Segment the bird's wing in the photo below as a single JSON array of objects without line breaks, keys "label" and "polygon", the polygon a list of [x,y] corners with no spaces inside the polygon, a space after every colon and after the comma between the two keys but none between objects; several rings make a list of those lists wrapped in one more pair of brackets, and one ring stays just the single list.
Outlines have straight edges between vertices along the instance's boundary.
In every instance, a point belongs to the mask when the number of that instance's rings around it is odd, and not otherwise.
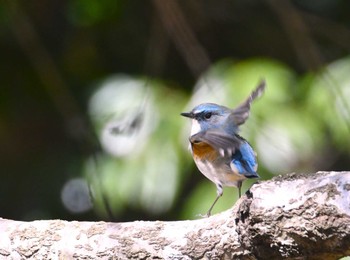
[{"label": "bird's wing", "polygon": [[232,170],[236,170],[241,174],[248,178],[256,178],[260,176],[256,173],[256,172],[258,164],[257,165],[256,154],[248,142],[242,138],[243,137],[238,136],[241,140],[242,141],[240,146],[239,147],[233,155],[231,163],[231,168],[236,168]]},{"label": "bird's wing", "polygon": [[217,151],[223,156],[232,155],[234,154],[236,150],[240,145],[241,140],[235,136],[230,135],[219,129],[210,129],[212,130],[202,131],[190,137],[190,140],[191,144],[196,145],[201,144],[199,143],[204,143],[209,145]]},{"label": "bird's wing", "polygon": [[249,116],[250,108],[252,101],[261,96],[265,89],[266,85],[265,80],[262,80],[256,88],[251,94],[244,102],[234,109],[232,114],[231,117],[233,117],[233,120],[237,126],[242,124],[246,121]]}]

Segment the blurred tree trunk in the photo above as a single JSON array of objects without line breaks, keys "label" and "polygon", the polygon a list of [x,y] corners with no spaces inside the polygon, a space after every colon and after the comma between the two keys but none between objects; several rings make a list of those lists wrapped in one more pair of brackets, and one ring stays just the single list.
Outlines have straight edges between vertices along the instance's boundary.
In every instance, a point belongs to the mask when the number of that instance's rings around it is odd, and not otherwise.
[{"label": "blurred tree trunk", "polygon": [[174,259],[276,259],[284,258],[293,259],[335,259],[350,254],[350,172],[319,172],[314,174],[289,174],[256,184],[236,204],[232,209],[209,218],[187,221],[166,222],[160,221],[151,222],[139,221],[124,223],[84,222],[55,220],[24,222],[0,219],[0,254],[1,258],[17,259],[24,258],[47,259]]}]

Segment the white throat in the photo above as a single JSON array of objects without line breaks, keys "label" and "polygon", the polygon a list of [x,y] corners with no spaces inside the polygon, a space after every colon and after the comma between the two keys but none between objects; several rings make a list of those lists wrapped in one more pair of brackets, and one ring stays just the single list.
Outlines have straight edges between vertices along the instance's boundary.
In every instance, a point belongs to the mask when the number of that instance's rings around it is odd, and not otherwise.
[{"label": "white throat", "polygon": [[201,127],[198,121],[194,119],[192,119],[192,125],[191,132],[191,136],[197,134],[199,131],[200,133]]}]

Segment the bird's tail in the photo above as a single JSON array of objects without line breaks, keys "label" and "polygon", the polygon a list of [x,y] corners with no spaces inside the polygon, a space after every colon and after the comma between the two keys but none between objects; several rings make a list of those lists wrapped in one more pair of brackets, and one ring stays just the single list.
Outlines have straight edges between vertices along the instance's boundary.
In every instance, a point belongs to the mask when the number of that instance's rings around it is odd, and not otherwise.
[{"label": "bird's tail", "polygon": [[266,87],[266,84],[265,79],[262,79],[259,84],[256,88],[251,94],[249,100],[250,98],[250,102],[251,102],[255,99],[260,97],[263,93]]},{"label": "bird's tail", "polygon": [[249,116],[250,108],[252,101],[261,96],[265,90],[266,84],[265,80],[263,79],[256,88],[251,94],[244,102],[234,109],[232,114],[233,120],[234,122],[237,126],[242,124],[247,120]]}]

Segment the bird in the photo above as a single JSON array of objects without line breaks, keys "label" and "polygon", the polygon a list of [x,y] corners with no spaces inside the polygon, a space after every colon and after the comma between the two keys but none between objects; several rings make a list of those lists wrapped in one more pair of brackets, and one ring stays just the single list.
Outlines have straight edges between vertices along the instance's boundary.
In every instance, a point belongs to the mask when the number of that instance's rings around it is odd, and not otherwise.
[{"label": "bird", "polygon": [[249,117],[251,104],[254,100],[262,95],[266,86],[265,80],[261,80],[258,85],[245,101],[233,109],[213,103],[204,103],[195,107],[189,112],[184,112],[180,115],[191,119],[192,123],[191,131],[189,139],[191,152],[195,163],[200,172],[212,182],[216,185],[217,195],[213,203],[207,212],[203,217],[209,217],[214,206],[218,200],[223,194],[223,186],[237,187],[240,198],[242,182],[246,179],[253,178],[260,178],[257,172],[258,163],[256,154],[251,145],[243,137],[238,134],[240,125],[244,124]]}]

